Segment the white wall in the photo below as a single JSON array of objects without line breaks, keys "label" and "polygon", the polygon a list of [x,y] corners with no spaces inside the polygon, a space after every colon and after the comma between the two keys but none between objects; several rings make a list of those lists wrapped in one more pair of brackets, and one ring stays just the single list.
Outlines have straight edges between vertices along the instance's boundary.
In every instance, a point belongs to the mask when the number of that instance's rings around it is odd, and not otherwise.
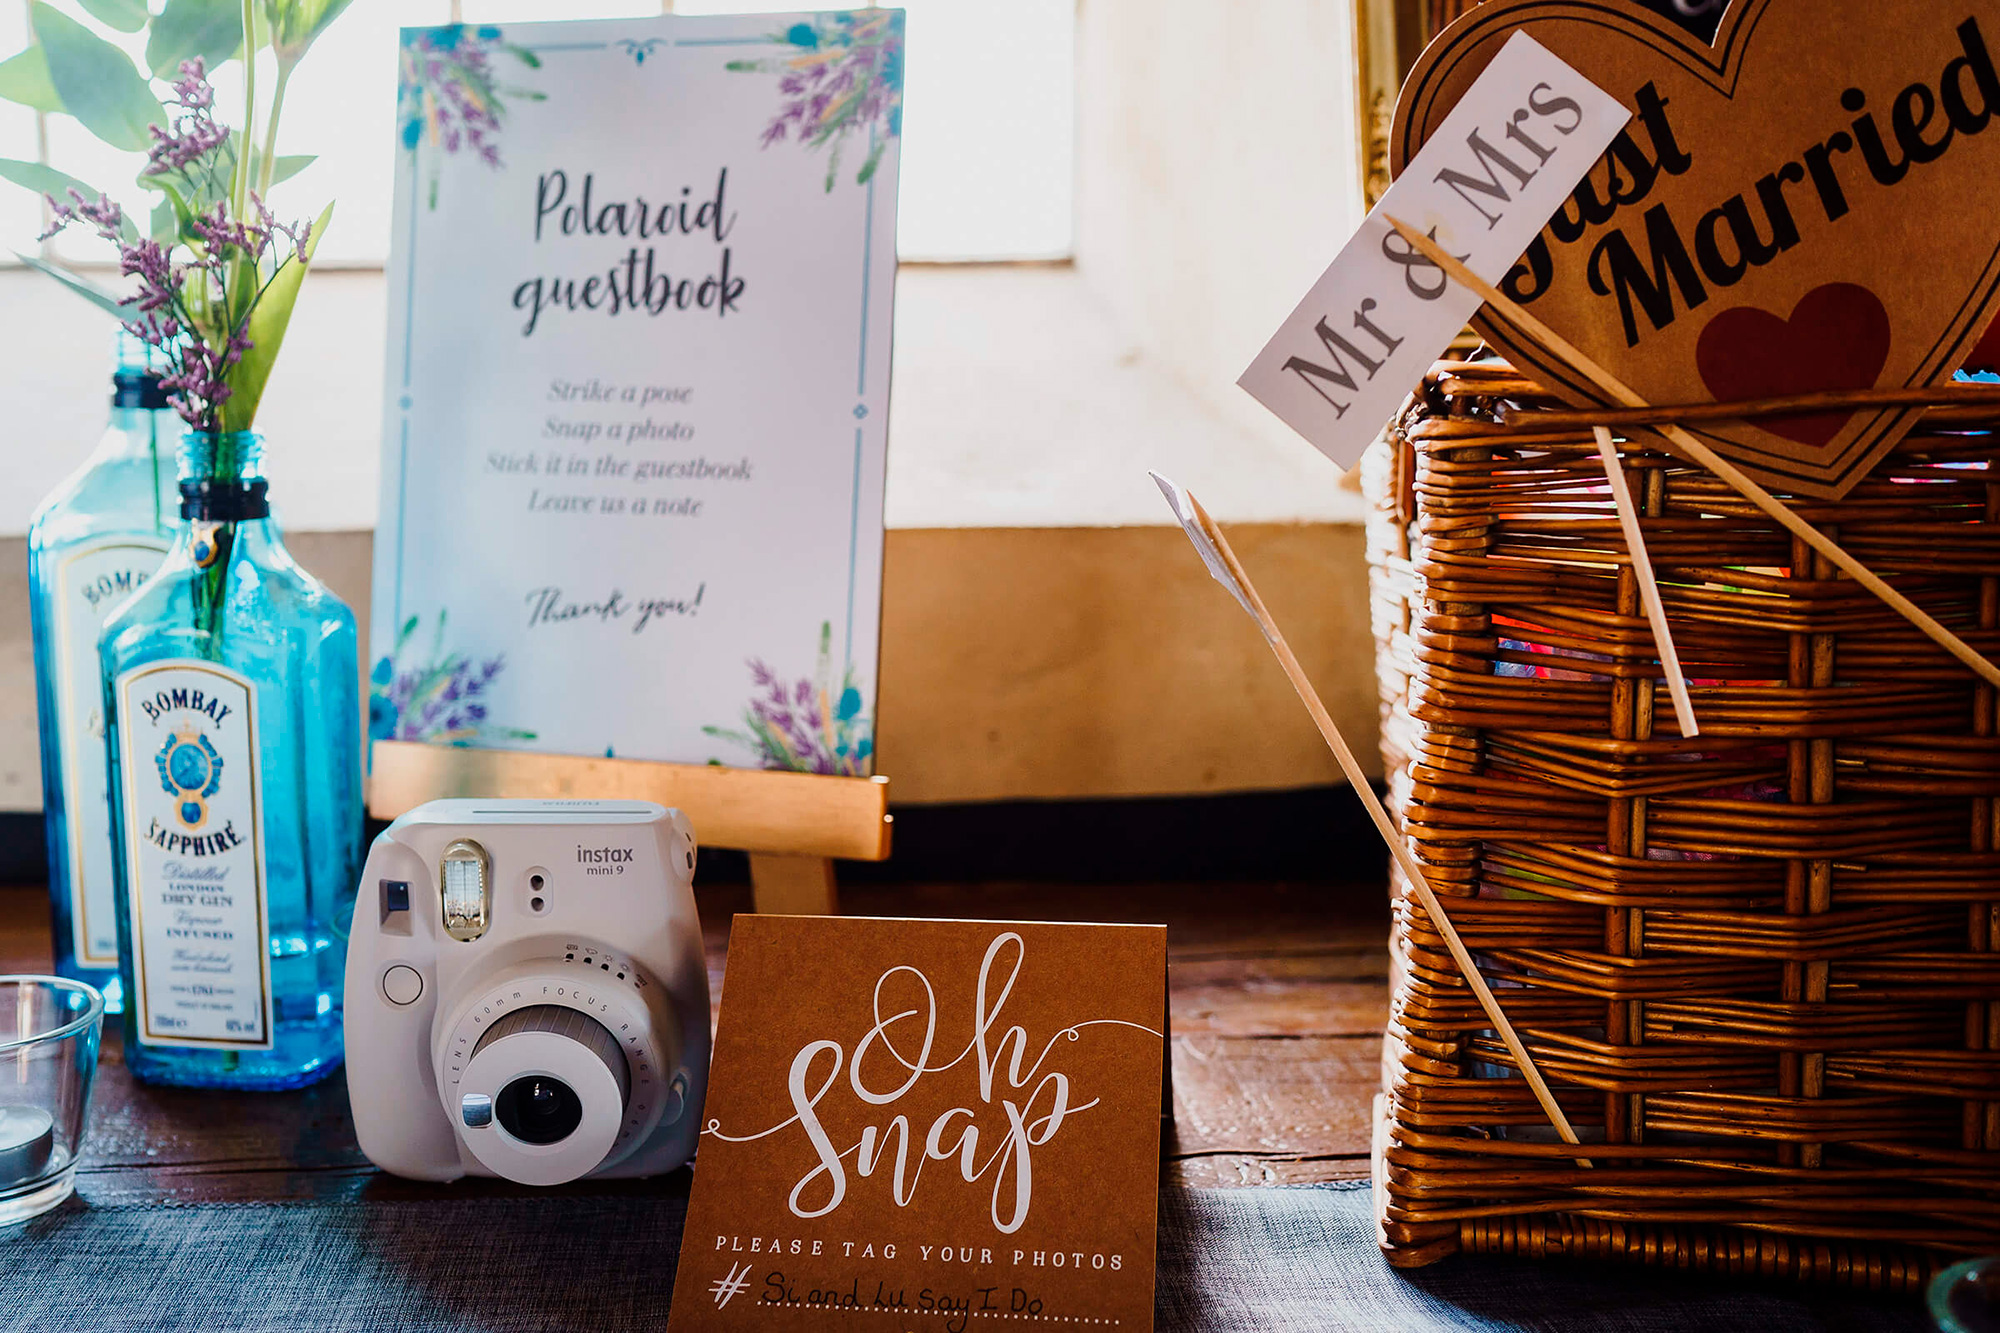
[{"label": "white wall", "polygon": [[[1372,755],[1373,665],[1357,539],[1350,525],[1362,510],[1334,467],[1234,386],[1235,378],[1329,261],[1359,217],[1348,0],[1078,0],[1076,267],[906,268],[899,282],[888,514],[908,583],[889,587],[885,624],[904,626],[895,706],[885,670],[885,741],[901,707],[908,798],[927,799],[1284,786],[1329,781],[1325,754],[1255,631],[1207,580],[1178,535],[1110,531],[1171,523],[1143,471],[1160,466],[1200,492],[1220,520],[1271,525],[1238,540],[1357,749]],[[0,564],[0,749],[0,810],[37,802],[20,541],[28,512],[103,427],[109,321],[33,274],[0,273]],[[332,534],[300,552],[357,600],[365,596],[366,536],[375,509],[384,311],[380,272],[320,272],[308,286],[259,423],[270,435],[273,490],[293,532]],[[1009,595],[949,620],[966,596],[960,585]],[[1069,733],[1088,734],[1104,754],[1057,756]],[[1164,704],[1112,716],[1103,698]],[[966,568],[1000,571],[984,581],[944,576]],[[1000,778],[975,768],[1014,762]]]},{"label": "white wall", "polygon": [[[1162,3],[1158,0],[1079,0],[1077,266],[1129,335],[1178,374],[1229,423],[1285,452],[1318,455],[1235,386],[1236,378],[1333,257],[1360,217],[1354,101],[1351,9],[1346,0],[1257,0],[1253,3]],[[1339,475],[1326,463],[1327,485]]]}]

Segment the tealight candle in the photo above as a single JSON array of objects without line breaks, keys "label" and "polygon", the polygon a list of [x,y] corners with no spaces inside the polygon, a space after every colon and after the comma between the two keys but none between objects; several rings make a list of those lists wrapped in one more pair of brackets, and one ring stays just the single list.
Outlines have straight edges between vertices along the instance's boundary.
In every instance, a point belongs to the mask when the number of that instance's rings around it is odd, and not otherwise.
[{"label": "tealight candle", "polygon": [[53,1154],[54,1140],[54,1120],[47,1111],[35,1106],[0,1105],[0,1191],[35,1180],[44,1173]]}]

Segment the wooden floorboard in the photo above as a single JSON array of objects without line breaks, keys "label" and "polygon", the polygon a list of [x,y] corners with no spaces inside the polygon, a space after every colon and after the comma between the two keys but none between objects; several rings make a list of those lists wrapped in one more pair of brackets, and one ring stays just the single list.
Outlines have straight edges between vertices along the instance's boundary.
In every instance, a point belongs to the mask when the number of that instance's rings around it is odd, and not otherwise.
[{"label": "wooden floorboard", "polygon": [[[843,909],[857,915],[1162,922],[1169,927],[1174,1118],[1163,1137],[1164,1178],[1196,1186],[1283,1185],[1366,1176],[1370,1098],[1379,1081],[1380,1035],[1387,1018],[1387,913],[1380,885],[1199,884],[1095,885],[1035,884],[868,886],[843,892]],[[138,1085],[125,1073],[116,1022],[109,1025],[78,1188],[85,1199],[103,1205],[165,1199],[192,1201],[431,1197],[438,1187],[396,1181],[371,1169],[355,1142],[343,1077],[296,1093],[230,1095]],[[0,972],[46,971],[51,964],[46,892],[38,887],[0,888]],[[698,891],[712,994],[718,1002],[723,985],[731,916],[749,908],[748,886],[719,886]],[[520,1192],[507,1182],[463,1181],[450,1188],[464,1194]],[[620,1184],[636,1192],[686,1188],[684,1172],[669,1180]]]}]

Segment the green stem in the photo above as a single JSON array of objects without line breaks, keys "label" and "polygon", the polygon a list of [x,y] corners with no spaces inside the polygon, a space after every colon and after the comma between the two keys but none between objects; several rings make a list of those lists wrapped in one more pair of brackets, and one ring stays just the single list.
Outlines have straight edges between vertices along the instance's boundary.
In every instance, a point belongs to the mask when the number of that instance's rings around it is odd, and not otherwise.
[{"label": "green stem", "polygon": [[241,456],[231,443],[235,438],[235,432],[224,432],[219,436],[212,467],[213,476],[219,481],[232,482],[240,479],[242,463]]},{"label": "green stem", "polygon": [[[202,652],[212,660],[222,660],[222,639],[237,526],[234,522],[224,522],[213,528],[214,557],[207,567],[201,570],[193,589],[195,628],[202,633]],[[240,480],[244,461],[231,433],[219,432],[208,472],[215,481],[230,482]]]},{"label": "green stem", "polygon": [[255,37],[254,0],[242,0],[244,83],[245,104],[231,191],[232,214],[240,220],[245,214],[250,180],[250,165],[248,147],[252,143],[255,111],[255,66],[258,47]]},{"label": "green stem", "polygon": [[164,516],[160,496],[160,478],[161,462],[159,446],[159,415],[157,411],[142,405],[142,410],[146,411],[148,422],[150,469],[152,480],[152,499],[154,514],[153,532],[159,533],[164,525]]},{"label": "green stem", "polygon": [[275,165],[275,149],[278,129],[288,84],[293,65],[280,58],[269,118],[266,128],[259,174],[258,195],[266,198],[271,188]]},{"label": "green stem", "polygon": [[201,571],[193,586],[195,626],[202,636],[200,650],[209,660],[221,661],[223,656],[222,636],[236,529],[235,523],[222,523],[215,528],[211,538],[215,545],[215,555],[211,564]]}]

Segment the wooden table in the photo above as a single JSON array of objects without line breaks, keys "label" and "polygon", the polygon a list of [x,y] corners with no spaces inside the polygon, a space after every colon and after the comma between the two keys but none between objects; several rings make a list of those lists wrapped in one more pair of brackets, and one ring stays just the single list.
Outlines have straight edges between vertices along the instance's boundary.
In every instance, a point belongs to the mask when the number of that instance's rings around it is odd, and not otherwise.
[{"label": "wooden table", "polygon": [[[1245,884],[1080,886],[1063,884],[882,886],[847,891],[843,907],[849,914],[1161,922],[1170,925],[1172,1056],[1177,1116],[1164,1146],[1166,1179],[1196,1186],[1291,1184],[1366,1176],[1370,1098],[1379,1082],[1380,1035],[1387,1018],[1387,909],[1381,884],[1311,885]],[[137,1085],[124,1070],[118,1020],[109,1021],[77,1189],[87,1203],[434,1197],[439,1187],[400,1181],[373,1170],[356,1146],[343,1076],[296,1093],[229,1095]],[[35,886],[0,888],[0,973],[48,971],[50,944],[46,890]],[[699,890],[712,992],[720,998],[730,917],[749,908],[748,886],[717,886]],[[508,1182],[465,1180],[448,1187],[458,1194],[522,1192]],[[656,1190],[660,1184],[641,1180],[566,1188]]]}]

